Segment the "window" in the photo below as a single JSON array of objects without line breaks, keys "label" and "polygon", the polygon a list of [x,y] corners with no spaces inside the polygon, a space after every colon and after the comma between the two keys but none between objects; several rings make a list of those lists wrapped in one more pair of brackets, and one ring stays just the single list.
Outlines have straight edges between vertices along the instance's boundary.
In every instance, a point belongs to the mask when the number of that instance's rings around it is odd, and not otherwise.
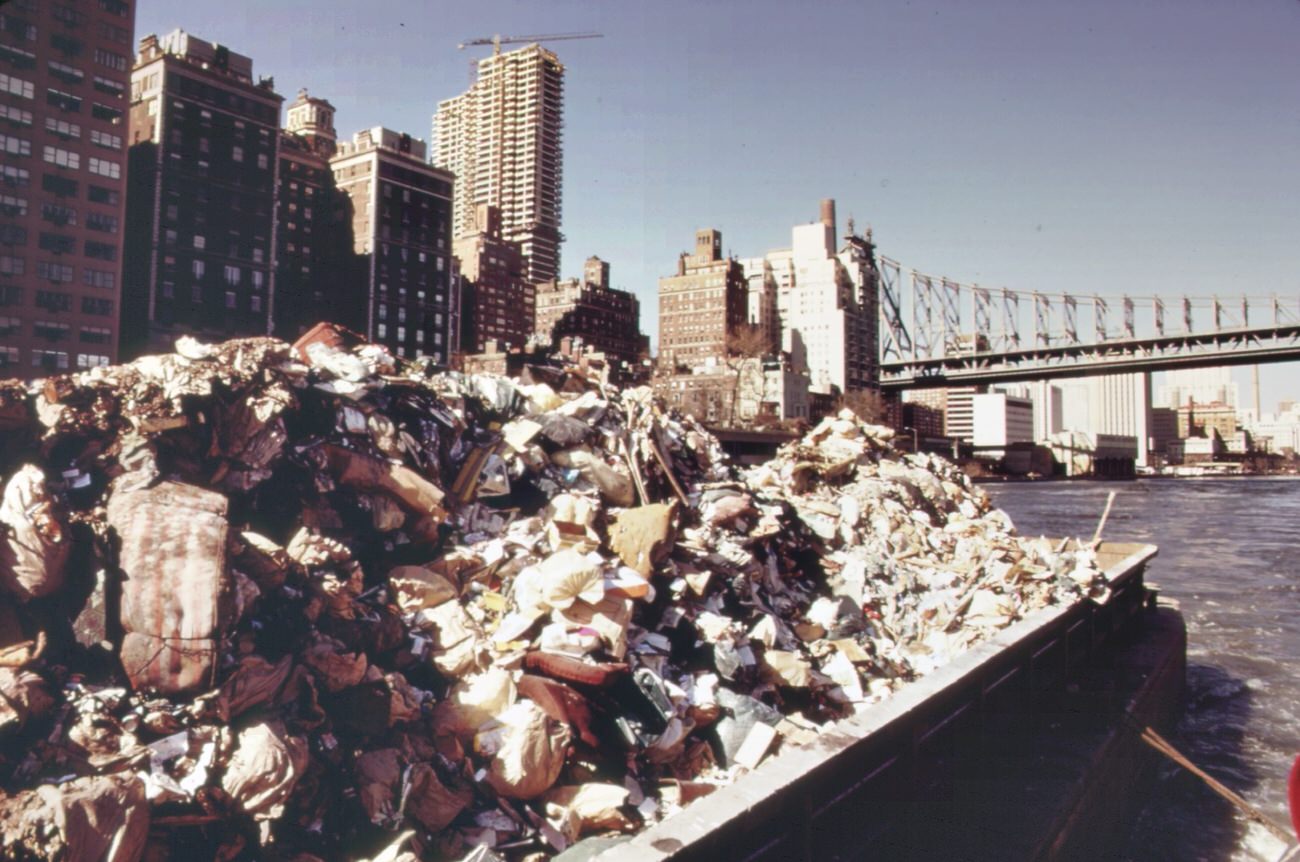
[{"label": "window", "polygon": [[396,336],[397,340],[402,341],[406,340],[406,330],[405,326],[400,326],[400,325],[396,327]]},{"label": "window", "polygon": [[250,296],[250,311],[257,313],[262,311],[262,297],[256,295]]},{"label": "window", "polygon": [[48,71],[54,77],[68,84],[80,84],[84,79],[84,72],[72,66],[51,59],[48,63]]},{"label": "window", "polygon": [[266,169],[268,166],[268,159],[267,155],[263,153],[258,155],[257,160],[257,164],[258,168],[262,169]]},{"label": "window", "polygon": [[98,26],[100,36],[123,45],[131,45],[131,35],[129,31],[125,29],[111,24],[107,22],[101,21]]},{"label": "window", "polygon": [[100,48],[96,48],[94,52],[94,59],[96,63],[118,71],[126,71],[128,65],[128,61],[125,55],[110,51]]},{"label": "window", "polygon": [[109,149],[118,150],[122,149],[122,138],[118,136],[92,129],[89,136],[92,144]]},{"label": "window", "polygon": [[99,7],[103,10],[120,17],[126,18],[129,14],[129,5],[123,0],[99,0]]},{"label": "window", "polygon": [[37,277],[56,283],[70,283],[73,279],[73,267],[69,265],[43,261],[37,261]]},{"label": "window", "polygon": [[166,246],[170,247],[175,245],[177,240],[177,231],[169,228],[164,231],[164,241]]},{"label": "window", "polygon": [[83,47],[83,43],[77,38],[61,33],[53,33],[50,38],[50,44],[66,56],[71,57],[75,57],[81,54]]},{"label": "window", "polygon": [[237,308],[237,293],[234,291],[225,291],[225,307],[230,310],[233,310]]},{"label": "window", "polygon": [[86,343],[109,343],[111,340],[112,332],[109,328],[101,327],[81,327],[79,334],[79,341]]},{"label": "window", "polygon": [[232,147],[232,160],[239,163],[243,162],[243,148],[237,145]]},{"label": "window", "polygon": [[387,327],[385,323],[380,323],[376,325],[376,337],[380,339],[386,338],[387,334]]},{"label": "window", "polygon": [[25,258],[6,255],[0,255],[0,276],[19,276],[25,273]]},{"label": "window", "polygon": [[8,224],[0,224],[0,244],[12,246],[19,245],[25,245],[27,240],[27,233],[26,229],[16,225]]},{"label": "window", "polygon": [[37,28],[28,21],[11,15],[0,14],[0,30],[7,32],[21,40],[30,41],[35,41],[37,37]]},{"label": "window", "polygon": [[82,99],[72,94],[52,88],[47,88],[47,104],[56,107],[65,112],[75,113],[79,113],[81,108]]},{"label": "window", "polygon": [[110,316],[113,311],[113,303],[111,300],[94,297],[82,297],[81,304],[81,309],[83,313],[101,316]]},{"label": "window", "polygon": [[88,268],[83,268],[83,284],[92,287],[112,290],[115,286],[115,273],[111,271],[107,271]]},{"label": "window", "polygon": [[93,202],[116,205],[119,201],[119,193],[115,190],[110,189],[92,184],[88,184],[88,199]]},{"label": "window", "polygon": [[224,280],[229,285],[235,286],[239,284],[241,280],[241,272],[238,266],[226,265],[224,268]]},{"label": "window", "polygon": [[47,117],[45,123],[45,127],[47,131],[66,139],[79,139],[81,136],[81,128],[78,124],[62,120],[59,120],[53,117]]},{"label": "window", "polygon": [[58,253],[72,253],[75,249],[75,238],[67,235],[41,232],[39,236],[38,246],[42,249]]},{"label": "window", "polygon": [[263,288],[264,276],[263,272],[256,270],[251,270],[251,280],[253,289],[259,291]]},{"label": "window", "polygon": [[0,193],[0,214],[12,217],[18,217],[25,216],[27,212],[28,203],[25,198]]},{"label": "window", "polygon": [[0,44],[0,59],[9,63],[14,67],[20,69],[33,69],[36,65],[36,55],[32,52],[8,45]]},{"label": "window", "polygon": [[42,175],[42,189],[63,197],[75,197],[78,192],[78,182],[66,177],[48,173]]},{"label": "window", "polygon": [[71,333],[69,324],[50,321],[39,321],[33,321],[33,334],[49,341],[59,341],[69,339]]},{"label": "window", "polygon": [[29,140],[24,139],[9,135],[0,134],[0,153],[17,156],[31,156],[31,144]]},{"label": "window", "polygon": [[117,249],[115,245],[88,240],[85,243],[85,256],[93,258],[108,261],[115,261],[117,257]]},{"label": "window", "polygon": [[120,163],[110,160],[91,157],[88,166],[91,173],[114,179],[119,179],[121,170]]},{"label": "window", "polygon": [[42,220],[61,226],[77,224],[77,212],[75,208],[49,203],[42,203]]},{"label": "window", "polygon": [[43,151],[44,162],[72,169],[78,169],[80,165],[80,153],[46,145]]},{"label": "window", "polygon": [[0,337],[13,335],[21,333],[21,319],[16,317],[0,315]]},{"label": "window", "polygon": [[121,99],[125,98],[126,88],[124,84],[98,75],[93,76],[93,86],[95,90],[115,98]]},{"label": "window", "polygon": [[118,233],[118,220],[116,216],[95,212],[87,213],[86,224],[87,229],[108,233]]},{"label": "window", "polygon": [[96,119],[110,122],[114,124],[120,124],[124,115],[122,111],[96,102],[92,104],[92,116]]},{"label": "window", "polygon": [[12,125],[22,127],[24,126],[29,127],[33,124],[33,116],[31,112],[9,105],[0,104],[0,120],[8,121]]},{"label": "window", "polygon": [[9,188],[20,188],[27,187],[30,182],[30,172],[26,169],[19,168],[9,165],[0,166],[0,184]]},{"label": "window", "polygon": [[36,306],[51,311],[70,311],[72,307],[72,298],[70,294],[44,290],[36,290]]},{"label": "window", "polygon": [[262,248],[254,247],[252,250],[252,260],[256,263],[262,263],[264,260],[264,252]]},{"label": "window", "polygon": [[195,234],[193,238],[193,246],[195,249],[204,250],[206,247],[206,241],[204,236]]},{"label": "window", "polygon": [[167,299],[174,299],[175,288],[174,283],[169,281],[163,281],[161,285],[161,296]]},{"label": "window", "polygon": [[50,370],[62,370],[68,368],[68,356],[67,352],[35,349],[31,351],[32,367],[38,367]]},{"label": "window", "polygon": [[79,353],[77,356],[77,367],[82,369],[105,366],[109,365],[109,357],[105,355],[91,354],[83,354]]},{"label": "window", "polygon": [[68,27],[76,27],[85,21],[85,15],[68,5],[60,4],[54,4],[51,11],[51,17]]},{"label": "window", "polygon": [[205,272],[205,263],[201,260],[194,260],[192,263],[192,274],[195,279],[203,279]]},{"label": "window", "polygon": [[30,99],[34,99],[34,86],[32,82],[21,79],[0,73],[0,93],[6,93],[17,96],[21,98]]}]

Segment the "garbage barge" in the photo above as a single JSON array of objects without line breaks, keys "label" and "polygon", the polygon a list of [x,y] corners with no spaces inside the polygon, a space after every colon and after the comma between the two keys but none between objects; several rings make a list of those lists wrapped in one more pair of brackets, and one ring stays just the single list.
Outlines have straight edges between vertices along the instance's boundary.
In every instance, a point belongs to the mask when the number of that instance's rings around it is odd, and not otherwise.
[{"label": "garbage barge", "polygon": [[[849,716],[872,722],[882,704],[952,674],[1046,611],[1126,608],[1130,580],[1108,576],[1097,548],[1022,536],[958,468],[936,456],[896,450],[890,431],[845,412],[825,419],[764,464],[737,468],[705,429],[640,389],[617,390],[583,367],[527,364],[518,378],[450,373],[323,325],[293,345],[257,337],[210,345],[181,337],[174,352],[33,382],[0,381],[0,855],[21,859],[260,858],[297,860],[542,860],[587,839],[652,830],[790,753],[833,749]],[[1006,699],[1074,654],[1076,631],[993,691]],[[947,731],[975,725],[969,707],[921,735],[924,750],[964,752]],[[909,771],[948,798],[943,770],[912,757]]]},{"label": "garbage barge", "polygon": [[1038,610],[939,670],[864,713],[838,722],[807,746],[786,750],[753,772],[641,834],[628,839],[588,839],[556,860],[614,862],[756,860],[1088,860],[1106,857],[1141,806],[1157,757],[1140,742],[1143,725],[1166,733],[1180,714],[1186,664],[1186,629],[1179,611],[1163,604],[1145,582],[1146,563],[1158,554],[1154,545],[1104,541],[1097,549],[1113,593],[1106,605],[1086,601]]}]

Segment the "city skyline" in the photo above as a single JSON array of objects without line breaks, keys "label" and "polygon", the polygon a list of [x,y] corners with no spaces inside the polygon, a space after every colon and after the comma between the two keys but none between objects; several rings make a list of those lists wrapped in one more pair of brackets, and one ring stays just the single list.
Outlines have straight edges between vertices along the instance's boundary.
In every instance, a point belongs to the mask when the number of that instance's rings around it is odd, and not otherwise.
[{"label": "city skyline", "polygon": [[[1288,86],[1300,62],[1288,48],[1300,14],[1295,4],[1275,4],[1242,12],[1204,3],[1111,8],[1109,14],[998,3],[971,10],[945,4],[903,8],[843,6],[796,12],[776,5],[665,5],[662,13],[578,3],[490,4],[431,12],[414,4],[388,4],[360,22],[344,6],[286,4],[264,14],[241,4],[145,3],[139,7],[137,36],[178,26],[254,57],[283,93],[305,86],[337,105],[342,134],[377,123],[423,135],[438,101],[463,91],[475,53],[454,50],[459,40],[500,33],[596,30],[606,37],[557,47],[566,66],[566,252],[572,262],[594,253],[616,262],[624,285],[642,298],[645,331],[656,333],[654,287],[696,227],[721,228],[736,256],[756,255],[787,245],[788,227],[820,196],[838,197],[842,214],[872,225],[882,252],[924,270],[1015,289],[1049,289],[1140,294],[1165,290],[1232,293],[1294,292],[1300,182],[1295,175],[1296,135],[1287,124]],[[1265,408],[1294,393],[1287,364],[1262,369]],[[285,42],[277,22],[292,23],[296,37]]]}]

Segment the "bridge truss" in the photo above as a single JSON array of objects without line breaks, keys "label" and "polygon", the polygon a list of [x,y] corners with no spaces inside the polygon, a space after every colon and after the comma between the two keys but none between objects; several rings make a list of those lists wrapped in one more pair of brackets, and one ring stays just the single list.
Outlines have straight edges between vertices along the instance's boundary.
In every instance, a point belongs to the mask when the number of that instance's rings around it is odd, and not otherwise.
[{"label": "bridge truss", "polygon": [[983,288],[903,268],[896,260],[879,256],[881,388],[898,389],[967,385],[1076,376],[1281,361],[1300,359],[1300,297],[1261,296],[1217,297],[1107,297]]}]

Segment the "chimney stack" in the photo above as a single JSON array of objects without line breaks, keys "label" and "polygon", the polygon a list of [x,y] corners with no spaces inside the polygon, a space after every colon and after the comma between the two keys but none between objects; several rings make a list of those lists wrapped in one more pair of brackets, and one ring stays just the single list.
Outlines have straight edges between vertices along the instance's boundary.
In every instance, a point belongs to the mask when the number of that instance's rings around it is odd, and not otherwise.
[{"label": "chimney stack", "polygon": [[820,207],[820,222],[830,228],[832,237],[836,236],[836,212],[834,199],[829,198],[821,200]]}]

